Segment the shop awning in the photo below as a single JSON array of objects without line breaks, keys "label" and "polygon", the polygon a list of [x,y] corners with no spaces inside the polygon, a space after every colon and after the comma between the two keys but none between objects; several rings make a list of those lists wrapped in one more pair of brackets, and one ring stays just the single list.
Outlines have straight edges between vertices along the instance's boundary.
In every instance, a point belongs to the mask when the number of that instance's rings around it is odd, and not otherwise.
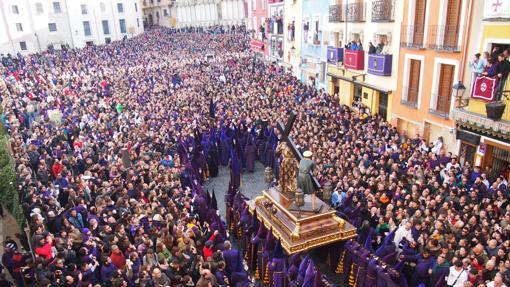
[{"label": "shop awning", "polygon": [[262,51],[264,50],[264,42],[258,40],[252,39],[250,42],[250,47],[255,50]]},{"label": "shop awning", "polygon": [[372,85],[362,81],[355,80],[351,78],[342,76],[340,76],[333,74],[329,73],[326,75],[336,78],[349,82],[371,89],[376,90],[380,92],[387,93],[391,93],[392,91],[387,89]]}]

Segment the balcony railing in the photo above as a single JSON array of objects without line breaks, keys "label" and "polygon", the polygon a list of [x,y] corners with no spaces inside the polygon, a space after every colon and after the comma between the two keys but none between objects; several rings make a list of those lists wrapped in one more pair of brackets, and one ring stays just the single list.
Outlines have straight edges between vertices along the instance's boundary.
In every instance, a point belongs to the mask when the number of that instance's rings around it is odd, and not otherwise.
[{"label": "balcony railing", "polygon": [[436,93],[432,93],[432,96],[436,98],[437,100],[436,105],[434,108],[430,108],[429,112],[437,116],[447,119],[449,118],[451,103],[451,98],[449,97],[442,97],[440,96]]},{"label": "balcony railing", "polygon": [[510,122],[505,120],[493,121],[495,120],[490,119],[485,115],[480,114],[472,112],[462,109],[454,109],[451,115],[452,119],[456,121],[457,125],[470,126],[474,126],[486,130],[495,132],[499,134],[506,135],[510,135]]},{"label": "balcony railing", "polygon": [[330,5],[329,8],[329,22],[334,23],[346,22],[345,21],[345,8],[344,6],[340,4],[335,4],[337,5]]},{"label": "balcony railing", "polygon": [[362,3],[353,3],[347,4],[347,21],[350,22],[365,22],[365,16],[366,6],[364,2],[360,2]]},{"label": "balcony railing", "polygon": [[409,48],[414,49],[423,49],[424,47],[424,26],[408,25],[402,25],[401,30],[401,47]]},{"label": "balcony railing", "polygon": [[418,102],[419,90],[415,88],[407,87],[409,86],[403,86],[404,90],[405,98],[401,99],[401,104],[405,105],[412,108],[416,109],[418,105]]},{"label": "balcony railing", "polygon": [[395,0],[375,0],[373,1],[372,2],[372,22],[393,22],[394,20],[395,6]]},{"label": "balcony railing", "polygon": [[462,49],[459,43],[459,35],[460,27],[456,25],[443,25],[439,26],[430,26],[429,31],[429,35],[428,44],[429,48],[438,51],[454,52],[458,52]]}]

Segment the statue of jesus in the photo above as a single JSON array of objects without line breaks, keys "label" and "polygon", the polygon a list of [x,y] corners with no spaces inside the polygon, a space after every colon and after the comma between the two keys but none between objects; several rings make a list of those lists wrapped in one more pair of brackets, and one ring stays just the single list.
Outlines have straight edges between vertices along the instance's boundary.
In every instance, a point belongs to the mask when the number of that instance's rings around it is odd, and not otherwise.
[{"label": "statue of jesus", "polygon": [[296,190],[296,186],[297,182],[296,178],[297,168],[297,162],[290,148],[288,147],[287,142],[280,142],[277,147],[276,152],[277,156],[282,156],[282,160],[280,164],[279,173],[279,189],[284,193],[289,194],[293,194]]}]

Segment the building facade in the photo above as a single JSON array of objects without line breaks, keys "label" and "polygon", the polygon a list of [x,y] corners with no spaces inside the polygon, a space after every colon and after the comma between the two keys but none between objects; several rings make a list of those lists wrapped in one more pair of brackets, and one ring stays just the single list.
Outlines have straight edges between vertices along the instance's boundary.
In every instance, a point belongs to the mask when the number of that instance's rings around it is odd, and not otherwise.
[{"label": "building facade", "polygon": [[475,73],[473,69],[474,54],[488,52],[495,61],[504,50],[510,51],[510,0],[488,0],[484,1],[473,1],[472,13],[471,36],[466,54],[462,61],[463,72],[459,78],[465,90],[460,90],[452,117],[455,120],[459,159],[462,164],[466,161],[473,162],[482,169],[491,168],[498,174],[510,167],[510,87],[508,79],[497,77],[483,76]]},{"label": "building facade", "polygon": [[215,25],[241,25],[246,22],[247,6],[246,8],[244,0],[175,0],[176,18],[176,23],[177,27],[203,26],[203,27]]},{"label": "building facade", "polygon": [[302,0],[284,0],[284,7],[284,57],[283,61],[297,78],[301,77],[300,69],[301,57],[302,21],[302,9],[303,7]]},{"label": "building facade", "polygon": [[79,48],[91,44],[99,45],[137,35],[143,32],[142,11],[139,0],[107,0],[97,1],[73,0],[5,0],[0,2],[0,22],[2,33],[0,33],[0,52],[5,53],[20,53],[24,54],[44,51],[48,49],[59,49],[65,45]]},{"label": "building facade", "polygon": [[248,31],[251,31],[252,35],[250,46],[261,58],[266,59],[269,53],[267,44],[267,29],[266,20],[268,17],[267,0],[246,0],[245,4],[247,8],[247,16],[245,25]]},{"label": "building facade", "polygon": [[300,77],[301,81],[305,82],[318,88],[325,88],[326,83],[325,79],[326,69],[325,71],[326,63],[327,36],[324,29],[327,27],[329,11],[329,1],[324,1],[302,0],[302,9],[303,13],[302,17],[300,46],[301,60],[300,66],[301,70]]},{"label": "building facade", "polygon": [[469,40],[469,31],[474,0],[405,0],[400,42],[401,46],[398,68],[398,80],[397,90],[392,100],[392,111],[391,122],[401,132],[413,138],[418,134],[428,141],[434,141],[441,138],[447,151],[455,152],[457,148],[454,122],[452,118],[452,111],[454,107],[453,87],[459,80],[461,75],[463,56]]},{"label": "building facade", "polygon": [[284,56],[284,4],[283,0],[267,0],[268,9],[268,15],[266,19],[267,34],[268,44],[268,56],[270,61],[275,62],[283,62]]},{"label": "building facade", "polygon": [[392,111],[391,106],[398,82],[400,25],[403,18],[404,1],[386,0],[371,0],[365,1],[355,0],[331,0],[329,8],[329,22],[326,28],[328,40],[327,45],[327,80],[330,94],[340,94],[340,100],[342,104],[364,109],[367,113],[378,114],[389,120]]},{"label": "building facade", "polygon": [[154,25],[166,27],[175,27],[176,23],[175,15],[171,12],[177,11],[173,7],[175,0],[143,0],[142,3],[143,19],[144,27],[149,27]]}]

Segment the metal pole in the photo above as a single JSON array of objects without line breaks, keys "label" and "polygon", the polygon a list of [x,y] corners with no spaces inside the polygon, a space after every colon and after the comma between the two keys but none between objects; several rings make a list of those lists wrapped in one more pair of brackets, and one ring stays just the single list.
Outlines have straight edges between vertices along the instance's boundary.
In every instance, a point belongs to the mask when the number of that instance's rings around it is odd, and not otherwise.
[{"label": "metal pole", "polygon": [[26,228],[25,226],[24,231],[27,237],[27,239],[29,246],[30,250],[29,251],[31,255],[34,262],[35,262],[35,254],[32,245],[30,230],[27,226]]}]

